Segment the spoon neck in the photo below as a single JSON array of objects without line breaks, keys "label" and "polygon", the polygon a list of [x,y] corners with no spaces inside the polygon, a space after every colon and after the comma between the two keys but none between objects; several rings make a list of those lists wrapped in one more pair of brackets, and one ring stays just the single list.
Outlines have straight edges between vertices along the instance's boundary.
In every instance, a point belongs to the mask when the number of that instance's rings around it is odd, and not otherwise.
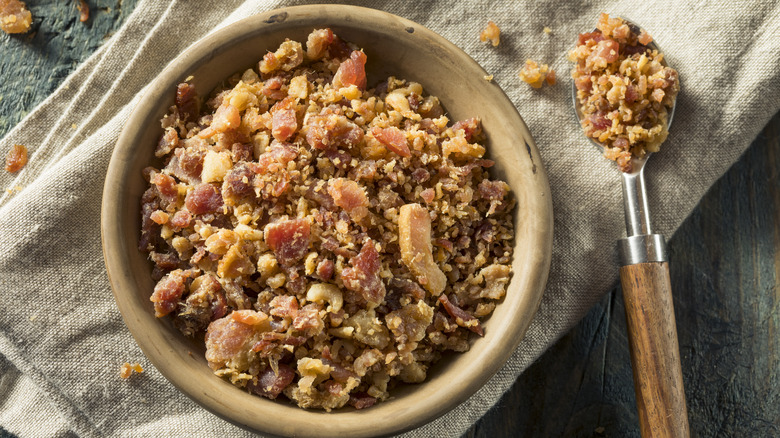
[{"label": "spoon neck", "polygon": [[647,235],[653,234],[652,230],[644,173],[644,165],[637,172],[627,173],[622,173],[622,180],[626,228],[628,237]]}]

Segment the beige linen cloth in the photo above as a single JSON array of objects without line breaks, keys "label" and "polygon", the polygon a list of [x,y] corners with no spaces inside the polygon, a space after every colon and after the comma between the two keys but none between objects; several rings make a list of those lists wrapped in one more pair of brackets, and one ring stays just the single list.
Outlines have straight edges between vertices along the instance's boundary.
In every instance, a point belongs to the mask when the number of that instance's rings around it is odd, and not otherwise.
[{"label": "beige linen cloth", "polygon": [[[114,303],[102,259],[99,224],[104,175],[120,129],[147,84],[179,53],[209,32],[249,15],[302,2],[284,1],[171,1],[142,0],[122,28],[0,142],[3,153],[17,142],[30,147],[31,161],[19,175],[0,174],[0,308],[0,426],[20,436],[241,436],[249,434],[201,408],[180,393],[149,364],[127,330]],[[379,0],[362,4],[385,10],[425,25],[461,47],[491,73],[516,105],[535,139],[549,173],[555,213],[555,236],[552,269],[541,307],[527,335],[508,363],[473,397],[442,418],[412,432],[408,436],[459,436],[491,407],[531,362],[572,326],[618,281],[614,242],[625,234],[619,178],[613,164],[605,161],[583,137],[571,116],[567,53],[579,32],[592,29],[601,11],[631,18],[641,23],[662,44],[670,64],[679,70],[682,86],[671,135],[647,169],[656,230],[670,237],[708,188],[739,156],[780,107],[780,7],[775,1],[708,2],[704,1],[491,1],[488,8],[480,1],[415,2]],[[526,58],[550,64],[558,73],[559,84],[534,91],[516,77]],[[494,49],[477,37],[489,19],[502,28],[501,45]],[[119,366],[126,361],[140,361],[147,371],[124,382],[118,376]],[[7,194],[4,189],[23,186],[21,193]]]}]

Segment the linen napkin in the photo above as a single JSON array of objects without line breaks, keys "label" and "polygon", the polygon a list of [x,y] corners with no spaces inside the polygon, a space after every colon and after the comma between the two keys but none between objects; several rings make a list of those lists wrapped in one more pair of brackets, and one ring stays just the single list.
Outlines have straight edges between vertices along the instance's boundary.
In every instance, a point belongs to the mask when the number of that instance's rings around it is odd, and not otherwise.
[{"label": "linen napkin", "polygon": [[[0,426],[20,436],[240,436],[250,434],[205,411],[176,390],[143,357],[116,309],[102,260],[99,223],[104,176],[117,135],[145,86],[185,48],[210,32],[254,13],[307,2],[295,1],[170,1],[141,0],[123,27],[0,142],[3,154],[16,142],[30,148],[30,162],[18,176],[0,172],[0,280],[0,350]],[[481,1],[452,2],[377,0],[359,4],[385,10],[425,25],[462,48],[491,73],[520,111],[541,151],[550,178],[555,218],[553,263],[542,304],[524,340],[506,365],[473,397],[443,417],[411,432],[407,436],[459,436],[489,409],[533,360],[570,328],[618,281],[614,242],[625,234],[618,171],[585,140],[571,115],[567,53],[579,33],[593,28],[601,11],[636,20],[663,45],[669,64],[679,70],[682,88],[670,137],[646,168],[656,231],[670,237],[712,183],[735,161],[780,107],[780,5],[775,1],[718,2],[536,1],[494,0],[487,9]],[[517,74],[527,58],[549,64],[558,72],[559,84],[536,91],[518,79]],[[501,44],[496,49],[477,38],[489,19],[502,29]],[[124,382],[118,378],[119,365],[126,361],[140,361],[147,371]],[[4,189],[22,187],[21,193]]]}]

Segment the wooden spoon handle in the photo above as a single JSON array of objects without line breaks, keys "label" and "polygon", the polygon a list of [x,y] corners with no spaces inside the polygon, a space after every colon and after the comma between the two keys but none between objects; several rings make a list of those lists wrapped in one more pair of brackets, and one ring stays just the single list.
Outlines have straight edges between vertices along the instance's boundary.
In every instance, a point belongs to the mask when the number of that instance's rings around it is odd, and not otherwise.
[{"label": "wooden spoon handle", "polygon": [[689,430],[672,296],[668,262],[650,262],[620,267],[620,276],[624,297],[636,397],[642,437],[689,437]]}]

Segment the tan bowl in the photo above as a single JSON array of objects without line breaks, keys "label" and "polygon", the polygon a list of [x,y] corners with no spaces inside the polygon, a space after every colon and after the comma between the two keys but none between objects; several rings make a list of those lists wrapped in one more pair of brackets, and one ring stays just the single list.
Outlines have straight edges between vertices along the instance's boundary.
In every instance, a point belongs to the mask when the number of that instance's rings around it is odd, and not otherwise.
[{"label": "tan bowl", "polygon": [[[141,349],[160,372],[182,392],[212,412],[244,428],[277,435],[353,437],[399,433],[433,420],[472,396],[504,364],[523,337],[540,303],[550,264],[552,233],[552,207],[548,180],[537,149],[520,115],[497,84],[484,80],[486,72],[464,52],[440,36],[414,22],[383,12],[352,6],[318,5],[287,8],[249,17],[208,36],[181,55],[159,75],[126,122],[111,159],[105,183],[102,210],[102,236],[105,261],[118,308]],[[330,413],[301,409],[285,401],[274,401],[255,396],[213,375],[204,358],[205,346],[187,338],[175,329],[169,318],[156,319],[149,298],[155,285],[150,276],[152,264],[136,247],[140,231],[140,198],[146,186],[140,170],[154,162],[153,151],[162,131],[159,121],[173,102],[176,85],[192,74],[199,95],[207,95],[223,78],[256,64],[268,50],[274,51],[286,37],[302,42],[313,28],[331,27],[337,35],[362,47],[368,56],[367,71],[370,85],[390,75],[421,82],[426,92],[439,97],[453,122],[473,116],[481,117],[488,139],[489,156],[497,162],[492,172],[509,183],[518,201],[515,218],[516,236],[512,277],[506,297],[484,325],[485,338],[474,339],[470,352],[448,355],[430,370],[427,382],[395,388],[390,399],[361,412],[347,407]]]}]

